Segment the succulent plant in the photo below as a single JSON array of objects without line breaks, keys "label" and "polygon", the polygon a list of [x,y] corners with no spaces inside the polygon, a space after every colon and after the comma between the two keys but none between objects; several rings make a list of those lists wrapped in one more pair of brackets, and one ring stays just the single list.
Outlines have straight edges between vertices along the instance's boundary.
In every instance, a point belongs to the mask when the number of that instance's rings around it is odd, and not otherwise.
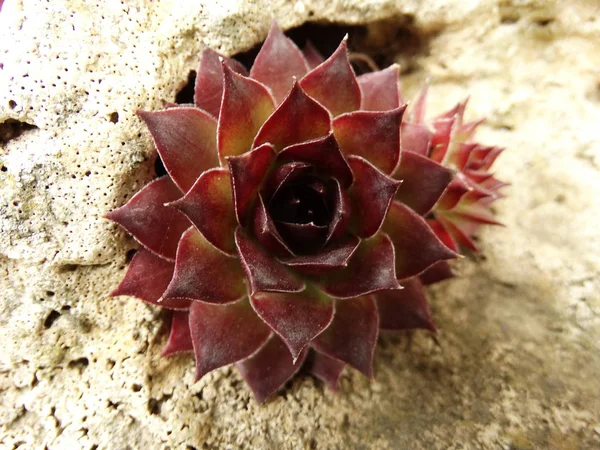
[{"label": "succulent plant", "polygon": [[499,151],[468,143],[476,124],[461,124],[465,103],[429,124],[423,121],[425,94],[416,103],[407,122],[402,122],[406,107],[400,96],[398,66],[356,77],[349,60],[346,39],[326,61],[309,43],[302,52],[274,23],[249,73],[237,60],[221,57],[210,49],[203,50],[195,85],[194,105],[173,105],[160,112],[137,112],[149,129],[168,175],[155,179],[107,217],[124,227],[141,244],[123,280],[111,295],[129,295],[173,311],[169,339],[162,355],[194,350],[197,380],[213,370],[234,363],[260,402],[279,389],[303,366],[334,390],[344,367],[349,365],[371,378],[373,354],[379,330],[435,329],[422,286],[451,275],[445,260],[457,257],[458,244],[474,248],[470,237],[479,223],[493,223],[487,207],[501,185],[487,171]]}]

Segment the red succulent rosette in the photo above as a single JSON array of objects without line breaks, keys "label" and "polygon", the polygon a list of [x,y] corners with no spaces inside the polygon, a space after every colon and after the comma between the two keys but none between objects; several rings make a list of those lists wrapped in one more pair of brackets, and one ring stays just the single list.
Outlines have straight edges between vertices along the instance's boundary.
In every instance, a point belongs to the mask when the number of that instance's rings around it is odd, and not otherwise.
[{"label": "red succulent rosette", "polygon": [[[457,255],[435,228],[449,217],[438,201],[453,179],[454,171],[443,166],[440,159],[418,149],[401,151],[401,142],[414,140],[401,124],[405,107],[400,103],[397,66],[356,77],[348,59],[345,39],[325,62],[310,44],[303,52],[273,24],[249,74],[238,62],[204,49],[196,80],[194,106],[174,106],[163,111],[138,113],[149,129],[168,175],[147,184],[125,205],[106,216],[121,225],[142,245],[113,295],[129,295],[173,311],[170,339],[163,354],[194,350],[197,380],[214,369],[234,363],[260,402],[278,389],[304,365],[335,390],[342,369],[347,364],[371,378],[373,353],[379,330],[434,329],[419,276],[443,279],[427,269]],[[478,155],[464,164],[465,173],[480,170]],[[434,214],[434,229],[423,217]]]},{"label": "red succulent rosette", "polygon": [[[442,196],[428,215],[428,223],[444,243],[455,252],[461,247],[477,252],[478,248],[472,240],[481,225],[501,225],[492,215],[490,207],[493,202],[504,197],[500,192],[501,188],[508,185],[494,177],[491,167],[504,149],[496,146],[486,146],[475,142],[473,138],[478,126],[482,124],[483,120],[464,122],[464,115],[468,99],[429,121],[425,120],[426,102],[429,89],[425,87],[402,125],[402,142],[404,151],[409,151],[422,155],[447,167],[454,171],[455,176]],[[418,212],[423,213],[408,197],[403,200]],[[447,266],[447,263],[439,263],[436,268]]]}]

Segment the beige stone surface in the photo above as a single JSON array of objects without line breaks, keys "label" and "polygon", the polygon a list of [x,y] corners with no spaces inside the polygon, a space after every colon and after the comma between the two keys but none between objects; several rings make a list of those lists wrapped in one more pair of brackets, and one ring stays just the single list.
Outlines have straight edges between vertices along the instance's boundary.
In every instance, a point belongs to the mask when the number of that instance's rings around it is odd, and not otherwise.
[{"label": "beige stone surface", "polygon": [[[0,449],[460,449],[600,449],[600,4],[595,0],[415,0],[259,1],[236,2],[168,1],[5,0],[0,16]],[[431,107],[434,113],[471,94],[469,114],[489,118],[478,135],[483,142],[509,148],[497,163],[498,176],[512,183],[507,200],[497,203],[496,212],[507,228],[486,229],[480,239],[483,255],[457,262],[458,278],[429,289],[433,312],[440,330],[435,339],[424,333],[383,337],[377,350],[375,382],[347,369],[335,395],[304,375],[265,405],[258,406],[234,369],[220,369],[194,385],[192,356],[158,357],[165,338],[158,311],[134,299],[106,297],[125,272],[127,251],[135,244],[101,216],[124,201],[153,176],[154,149],[134,110],[161,108],[184,85],[204,44],[230,55],[264,40],[272,15],[285,29],[310,21],[367,25],[363,46],[397,53],[409,99],[427,78],[431,83]]]}]

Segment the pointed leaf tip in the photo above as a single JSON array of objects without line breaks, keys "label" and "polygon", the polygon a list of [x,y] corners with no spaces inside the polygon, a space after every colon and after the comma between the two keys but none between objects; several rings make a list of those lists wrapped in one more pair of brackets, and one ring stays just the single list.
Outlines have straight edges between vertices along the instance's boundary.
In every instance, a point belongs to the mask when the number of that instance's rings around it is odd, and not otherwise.
[{"label": "pointed leaf tip", "polygon": [[247,215],[257,200],[258,192],[262,186],[266,176],[271,168],[275,158],[275,152],[273,146],[269,144],[264,144],[242,155],[227,158],[228,163],[231,176],[235,206],[235,211],[238,223],[243,226],[246,223]]},{"label": "pointed leaf tip", "polygon": [[394,244],[396,265],[396,276],[402,280],[419,274],[432,265],[440,261],[455,258],[457,255],[440,241],[422,217],[401,202],[393,201],[383,226],[383,230],[388,233]]},{"label": "pointed leaf tip", "polygon": [[246,295],[246,287],[243,281],[244,275],[238,259],[227,255],[219,250],[207,241],[202,234],[192,227],[183,234],[178,247],[174,275],[164,294],[164,299],[185,298],[209,303],[222,304],[235,301]]},{"label": "pointed leaf tip", "polygon": [[183,198],[169,204],[184,213],[208,241],[220,250],[231,255],[236,253],[234,238],[234,234],[237,223],[235,215],[230,173],[225,169],[215,168],[204,172]]},{"label": "pointed leaf tip", "polygon": [[279,262],[275,258],[256,243],[238,226],[235,237],[239,258],[249,283],[251,296],[258,292],[300,292],[305,288],[305,284],[295,275]]},{"label": "pointed leaf tip", "polygon": [[307,95],[295,81],[291,89],[281,104],[263,125],[255,139],[254,146],[269,142],[279,151],[285,147],[325,136],[330,132],[330,117],[328,111]]},{"label": "pointed leaf tip", "polygon": [[174,269],[174,263],[164,259],[145,249],[142,248],[137,251],[132,260],[125,276],[117,288],[111,294],[111,296],[127,295],[138,298],[148,303],[170,309],[187,309],[191,301],[183,299],[176,299],[160,300],[160,299],[171,280]]},{"label": "pointed leaf tip", "polygon": [[434,323],[433,323],[423,288],[421,283],[417,277],[402,281],[404,289],[400,290],[386,291],[379,292],[374,296],[376,301],[379,314],[379,325],[381,329],[388,330],[395,330],[426,329],[432,331],[436,330]]},{"label": "pointed leaf tip", "polygon": [[139,242],[145,247],[158,255],[171,260],[175,259],[178,242],[182,234],[189,226],[189,222],[183,214],[175,209],[165,206],[165,204],[177,200],[182,196],[181,192],[168,176],[165,176],[154,180],[145,186],[132,197],[125,205],[106,214],[106,218],[117,223],[130,233]]},{"label": "pointed leaf tip", "polygon": [[357,110],[360,108],[361,96],[360,88],[356,79],[354,72],[348,59],[347,46],[347,41],[343,40],[335,52],[325,61],[302,78],[299,83],[306,93],[316,100],[330,111],[334,117],[343,113]]},{"label": "pointed leaf tip", "polygon": [[277,103],[280,103],[285,97],[291,88],[294,79],[302,77],[308,70],[308,66],[303,54],[293,42],[288,38],[284,34],[278,26],[273,20],[268,35],[255,60],[250,72],[250,77],[262,83],[270,88],[274,96]]},{"label": "pointed leaf tip", "polygon": [[138,116],[145,122],[154,140],[157,150],[168,173],[179,188],[185,192],[191,187],[202,172],[218,165],[216,138],[217,124],[214,118],[204,111],[194,107],[176,107],[154,112],[137,111]]},{"label": "pointed leaf tip", "polygon": [[194,89],[194,101],[195,105],[204,110],[216,118],[218,118],[222,99],[223,87],[223,81],[222,62],[226,63],[232,70],[242,75],[248,75],[247,70],[236,60],[229,58],[225,58],[209,48],[205,48],[201,54],[201,58]]},{"label": "pointed leaf tip", "polygon": [[193,345],[196,361],[196,381],[201,378],[210,371],[239,361],[255,353],[266,341],[271,333],[269,329],[256,314],[249,303],[248,298],[244,298],[238,301],[224,305],[214,305],[201,302],[193,302],[190,309],[190,326]]},{"label": "pointed leaf tip", "polygon": [[193,346],[190,328],[189,325],[189,312],[187,311],[176,311],[172,313],[170,333],[168,341],[161,354],[163,357],[182,352],[193,350]]},{"label": "pointed leaf tip", "polygon": [[394,267],[394,247],[389,237],[382,232],[371,238],[362,240],[348,262],[348,266],[336,272],[320,277],[319,283],[325,293],[337,298],[351,298],[364,295],[381,290],[401,288],[396,279]]},{"label": "pointed leaf tip", "polygon": [[224,88],[219,120],[217,130],[217,142],[219,155],[222,165],[226,164],[226,157],[240,155],[251,149],[254,138],[259,129],[275,109],[274,100],[266,87],[259,82],[233,72],[227,65],[223,64],[223,80]]},{"label": "pointed leaf tip", "polygon": [[257,313],[274,332],[278,334],[288,347],[295,361],[308,344],[312,340],[327,328],[333,319],[334,311],[334,305],[332,299],[324,295],[320,295],[314,290],[306,290],[299,293],[258,293],[252,296],[251,303]]},{"label": "pointed leaf tip", "polygon": [[379,318],[375,302],[371,296],[363,296],[346,300],[337,300],[335,307],[336,312],[332,324],[314,340],[313,346],[318,351],[338,360],[345,362],[359,371],[369,378],[373,378],[372,364],[374,351],[378,336]]},{"label": "pointed leaf tip", "polygon": [[338,116],[333,123],[334,134],[342,151],[346,156],[354,155],[363,157],[384,173],[391,174],[399,162],[401,149],[400,140],[400,126],[405,105],[388,111],[357,111]]},{"label": "pointed leaf tip", "polygon": [[312,165],[319,171],[338,179],[343,187],[348,187],[353,181],[352,171],[340,150],[337,142],[332,132],[326,136],[318,139],[289,146],[279,153],[278,158],[278,162],[285,162],[290,161],[307,163]]},{"label": "pointed leaf tip", "polygon": [[438,201],[452,180],[454,176],[452,171],[437,163],[425,157],[418,154],[407,151],[402,154],[404,155],[400,164],[393,177],[402,181],[402,185],[400,186],[396,195],[396,199],[409,206],[420,215],[424,215],[428,213]]},{"label": "pointed leaf tip", "polygon": [[382,111],[394,109],[402,105],[403,101],[400,94],[399,83],[399,67],[396,63],[387,68],[370,73],[360,75],[357,79],[362,95],[361,110],[370,111]]},{"label": "pointed leaf tip", "polygon": [[382,172],[362,157],[354,156],[349,156],[348,161],[354,176],[354,182],[350,190],[350,196],[352,203],[352,210],[362,212],[359,216],[355,214],[355,225],[357,234],[362,237],[369,237],[378,232],[386,216],[391,203],[402,182],[394,179]]}]

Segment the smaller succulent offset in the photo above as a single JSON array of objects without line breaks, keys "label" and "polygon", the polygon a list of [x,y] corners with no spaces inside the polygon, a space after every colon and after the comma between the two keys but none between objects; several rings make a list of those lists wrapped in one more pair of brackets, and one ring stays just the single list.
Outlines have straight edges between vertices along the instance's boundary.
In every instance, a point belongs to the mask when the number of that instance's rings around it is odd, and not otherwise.
[{"label": "smaller succulent offset", "polygon": [[113,295],[128,295],[173,310],[170,337],[162,355],[194,350],[197,379],[220,367],[234,363],[260,402],[280,388],[303,366],[335,390],[344,365],[349,365],[371,378],[373,354],[379,330],[434,329],[422,286],[452,276],[446,260],[456,257],[459,245],[475,249],[471,237],[481,223],[495,223],[487,208],[502,185],[488,171],[501,149],[470,143],[478,122],[463,124],[464,103],[430,122],[424,122],[425,91],[410,113],[409,121],[402,122],[406,106],[400,96],[397,66],[356,77],[349,62],[345,39],[327,61],[309,44],[302,52],[274,24],[249,74],[240,63],[204,49],[195,85],[194,106],[174,106],[158,112],[137,112],[149,129],[168,175],[150,182],[125,205],[106,216],[122,226],[143,245],[133,258],[127,273]]}]

